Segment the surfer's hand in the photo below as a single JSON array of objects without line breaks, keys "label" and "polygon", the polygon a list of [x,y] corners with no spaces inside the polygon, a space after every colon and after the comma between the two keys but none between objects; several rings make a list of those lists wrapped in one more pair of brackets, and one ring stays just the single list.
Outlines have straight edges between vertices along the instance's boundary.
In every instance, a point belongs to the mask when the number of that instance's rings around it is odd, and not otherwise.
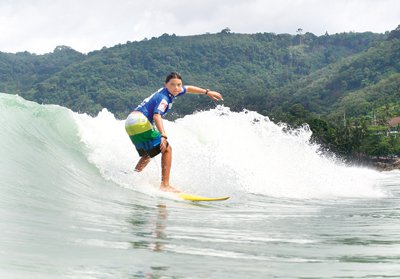
[{"label": "surfer's hand", "polygon": [[214,91],[209,91],[207,94],[210,98],[216,101],[222,100],[223,102],[223,98],[221,93]]},{"label": "surfer's hand", "polygon": [[163,136],[161,139],[160,149],[163,154],[167,149],[169,144],[168,143],[167,138],[166,140]]}]

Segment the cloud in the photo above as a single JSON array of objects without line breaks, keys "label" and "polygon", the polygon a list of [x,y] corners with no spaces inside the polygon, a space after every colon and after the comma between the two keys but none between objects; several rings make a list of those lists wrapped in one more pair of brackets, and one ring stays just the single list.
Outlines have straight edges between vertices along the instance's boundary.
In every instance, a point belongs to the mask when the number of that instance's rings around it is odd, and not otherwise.
[{"label": "cloud", "polygon": [[327,30],[329,34],[353,31],[357,32],[370,31],[382,33],[394,29],[399,24],[400,14],[400,2],[396,0],[340,0],[332,1],[310,0],[223,0],[219,1],[211,0],[196,1],[184,0],[148,0],[144,1],[128,0],[39,0],[35,1],[21,0],[2,0],[0,4],[0,51],[16,52],[25,50],[36,53],[50,52],[58,45],[67,45],[81,52],[86,52],[112,46],[121,43],[159,36],[164,33],[180,35],[187,35],[220,32],[225,26],[238,33],[247,33],[266,32],[295,34],[298,28],[319,35],[324,34]]}]

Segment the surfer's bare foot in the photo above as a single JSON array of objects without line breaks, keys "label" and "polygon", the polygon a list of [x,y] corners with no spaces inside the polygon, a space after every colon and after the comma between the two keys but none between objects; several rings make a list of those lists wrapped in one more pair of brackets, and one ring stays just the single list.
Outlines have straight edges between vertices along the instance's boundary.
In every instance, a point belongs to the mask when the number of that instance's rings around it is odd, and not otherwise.
[{"label": "surfer's bare foot", "polygon": [[181,191],[171,186],[167,186],[161,185],[160,188],[160,190],[168,192],[172,192],[176,193],[181,192]]}]

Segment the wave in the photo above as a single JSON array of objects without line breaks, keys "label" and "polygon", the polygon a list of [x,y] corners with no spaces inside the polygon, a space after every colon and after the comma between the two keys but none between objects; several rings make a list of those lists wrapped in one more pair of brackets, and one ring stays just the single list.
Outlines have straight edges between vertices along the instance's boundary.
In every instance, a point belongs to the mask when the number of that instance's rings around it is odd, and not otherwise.
[{"label": "wave", "polygon": [[[316,198],[320,199],[344,197],[383,197],[385,192],[379,185],[384,174],[367,168],[349,167],[335,157],[322,154],[319,145],[310,143],[311,133],[307,126],[294,130],[288,130],[286,126],[272,122],[269,118],[252,111],[233,112],[228,108],[221,106],[215,109],[199,112],[174,121],[163,121],[173,150],[173,161],[171,179],[173,185],[187,192],[210,195],[228,195],[239,197],[250,195],[303,199]],[[71,197],[92,195],[100,190],[95,188],[109,181],[122,187],[146,194],[148,196],[159,195],[158,187],[160,180],[160,156],[156,157],[141,174],[132,171],[139,157],[124,130],[124,120],[116,119],[114,115],[105,109],[95,117],[74,112],[64,107],[53,105],[41,105],[14,95],[0,94],[1,122],[0,142],[1,146],[0,175],[5,178],[1,183],[5,185],[14,185],[29,186],[29,191],[35,192],[33,185],[47,185],[47,193],[37,194],[45,200],[49,197],[49,193],[70,195]]]}]

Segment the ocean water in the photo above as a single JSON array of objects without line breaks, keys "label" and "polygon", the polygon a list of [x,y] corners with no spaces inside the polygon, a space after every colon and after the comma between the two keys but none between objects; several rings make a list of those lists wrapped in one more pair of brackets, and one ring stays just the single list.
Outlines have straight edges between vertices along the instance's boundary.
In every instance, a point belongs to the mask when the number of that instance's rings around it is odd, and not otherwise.
[{"label": "ocean water", "polygon": [[142,174],[133,172],[138,156],[124,130],[124,123],[105,109],[95,117],[76,113],[59,106],[40,105],[13,95],[0,94],[0,278],[282,278],[400,278],[400,171],[380,172],[366,168],[347,166],[335,157],[321,154],[318,145],[309,144],[311,133],[306,127],[288,132],[285,126],[275,124],[266,117],[250,111],[235,113],[224,107],[193,114],[173,122],[164,121],[173,151],[172,184],[186,192],[211,196],[230,195],[231,199],[222,202],[200,203],[181,201],[172,195],[158,191],[160,179],[160,158],[154,158]]}]

